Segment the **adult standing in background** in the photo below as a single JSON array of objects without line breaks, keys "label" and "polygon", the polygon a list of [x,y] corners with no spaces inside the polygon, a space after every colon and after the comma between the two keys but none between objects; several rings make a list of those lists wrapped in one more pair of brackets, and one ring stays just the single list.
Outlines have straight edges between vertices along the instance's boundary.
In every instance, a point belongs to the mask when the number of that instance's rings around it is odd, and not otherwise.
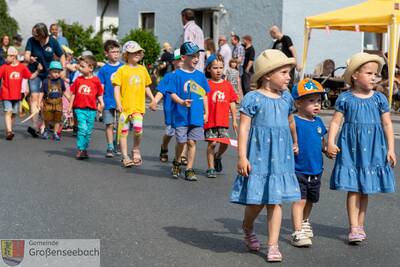
[{"label": "adult standing in background", "polygon": [[252,44],[252,38],[250,35],[246,35],[242,37],[242,38],[245,49],[245,54],[243,66],[243,73],[241,81],[242,81],[242,86],[243,96],[251,90],[251,78],[254,72],[253,63],[254,63],[255,55],[255,50]]},{"label": "adult standing in background", "polygon": [[227,69],[228,69],[229,65],[229,61],[231,60],[232,56],[232,51],[227,42],[227,41],[226,37],[222,35],[222,36],[219,37],[218,42],[219,47],[218,52],[219,54],[223,56],[224,60],[224,74]]},{"label": "adult standing in background", "polygon": [[245,54],[244,46],[240,44],[240,38],[238,35],[232,34],[231,37],[231,43],[233,47],[232,52],[232,58],[236,59],[238,63],[239,67],[239,70],[240,78],[243,74],[243,66]]},{"label": "adult standing in background", "polygon": [[173,69],[172,61],[174,60],[173,50],[172,49],[171,45],[167,42],[166,41],[163,45],[162,54],[160,58],[159,73],[162,77],[163,76],[167,73],[172,71]]},{"label": "adult standing in background", "polygon": [[7,56],[7,50],[10,45],[10,39],[8,35],[3,35],[3,37],[1,39],[0,59],[0,66],[4,64]]},{"label": "adult standing in background", "polygon": [[[290,37],[286,35],[283,34],[278,26],[275,25],[270,28],[270,36],[275,40],[272,49],[276,49],[282,51],[287,57],[296,59],[296,69],[299,73],[301,71],[301,67],[298,59],[297,52]],[[289,84],[289,88],[291,88],[294,82],[295,76],[295,69],[293,68],[290,73],[291,79],[290,83]]]},{"label": "adult standing in background", "polygon": [[52,36],[56,39],[61,47],[64,45],[65,46],[69,47],[69,43],[67,39],[59,34],[59,28],[58,24],[54,23],[50,25],[50,32]]},{"label": "adult standing in background", "polygon": [[[181,11],[182,21],[182,25],[183,23],[184,27],[183,41],[186,42],[190,41],[193,42],[198,45],[201,50],[204,49],[204,35],[202,29],[195,23],[194,18],[195,20],[195,15],[194,10],[193,10],[189,8],[186,8]],[[199,61],[197,65],[196,64],[196,69],[204,73],[204,65],[205,57],[204,52],[200,52]]]},{"label": "adult standing in background", "polygon": [[[65,69],[65,57],[61,48],[56,39],[50,36],[46,24],[42,23],[38,23],[32,27],[32,37],[29,38],[26,45],[24,59],[28,66],[29,69],[32,73],[36,71],[39,62],[43,66],[43,70],[41,70],[37,78],[29,80],[29,86],[31,95],[30,98],[30,111],[33,112],[37,111],[40,107],[43,94],[41,86],[43,80],[47,78],[48,74],[48,69],[51,61],[55,60],[59,60]],[[37,131],[39,130],[38,119],[38,114],[32,118],[33,127],[28,127],[28,132],[34,137],[38,137]]]}]

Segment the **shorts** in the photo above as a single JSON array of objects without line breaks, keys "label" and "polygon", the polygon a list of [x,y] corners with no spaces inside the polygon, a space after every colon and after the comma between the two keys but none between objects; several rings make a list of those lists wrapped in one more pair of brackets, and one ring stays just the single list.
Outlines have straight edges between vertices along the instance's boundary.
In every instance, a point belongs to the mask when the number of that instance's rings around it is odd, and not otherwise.
[{"label": "shorts", "polygon": [[175,135],[175,131],[174,127],[173,129],[171,125],[167,125],[165,129],[165,135],[171,137]]},{"label": "shorts", "polygon": [[141,135],[143,131],[143,114],[139,113],[133,113],[122,123],[122,127],[121,130],[122,134],[126,136],[128,133],[131,125],[132,125],[135,135]]},{"label": "shorts", "polygon": [[220,127],[213,127],[215,128],[211,128],[207,129],[204,131],[205,139],[216,138],[229,138],[229,135],[228,128]]},{"label": "shorts", "polygon": [[62,98],[45,98],[43,104],[43,120],[47,122],[53,122],[57,123],[62,122],[63,114],[63,105]]},{"label": "shorts", "polygon": [[322,173],[317,175],[310,175],[297,172],[296,171],[296,175],[298,180],[301,193],[301,199],[305,199],[315,203],[319,201],[320,190]]},{"label": "shorts", "polygon": [[115,109],[111,109],[107,110],[103,110],[102,114],[103,122],[106,125],[114,124],[115,122],[115,118],[116,114]]},{"label": "shorts", "polygon": [[20,101],[18,100],[3,100],[3,104],[4,112],[12,112],[12,114],[18,114],[19,112]]},{"label": "shorts", "polygon": [[204,140],[204,131],[203,127],[195,126],[185,126],[181,127],[177,127],[175,130],[176,139],[178,143],[185,143],[189,140],[197,141]]},{"label": "shorts", "polygon": [[40,93],[44,92],[42,90],[41,84],[42,86],[42,80],[38,77],[34,78],[36,79],[32,79],[28,80],[29,88],[30,92],[33,93]]}]

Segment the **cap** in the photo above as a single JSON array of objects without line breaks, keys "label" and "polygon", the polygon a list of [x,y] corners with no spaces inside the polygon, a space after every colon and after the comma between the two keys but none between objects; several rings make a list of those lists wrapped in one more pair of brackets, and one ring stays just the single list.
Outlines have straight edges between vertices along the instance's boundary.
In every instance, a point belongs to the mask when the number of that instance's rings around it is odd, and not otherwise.
[{"label": "cap", "polygon": [[215,53],[211,54],[207,59],[206,64],[206,69],[215,59],[216,61],[217,57]]},{"label": "cap", "polygon": [[18,51],[14,46],[10,46],[9,48],[8,46],[7,55],[13,56],[17,56],[18,55]]},{"label": "cap", "polygon": [[176,49],[174,52],[174,60],[180,60],[181,58],[180,49]]},{"label": "cap", "polygon": [[295,100],[296,100],[302,97],[313,94],[325,94],[325,91],[322,86],[319,82],[308,78],[307,78],[300,81],[292,88],[292,95]]},{"label": "cap", "polygon": [[128,41],[123,45],[122,52],[124,53],[128,52],[129,53],[134,53],[140,51],[145,51],[137,42],[133,41]]},{"label": "cap", "polygon": [[198,45],[193,42],[186,42],[182,44],[180,48],[180,53],[182,56],[185,55],[193,55],[199,52],[204,52],[204,49],[200,49]]},{"label": "cap", "polygon": [[86,50],[81,53],[81,57],[88,56],[93,56],[93,54],[90,50]]},{"label": "cap", "polygon": [[63,70],[62,64],[58,61],[51,61],[49,66],[49,70]]}]

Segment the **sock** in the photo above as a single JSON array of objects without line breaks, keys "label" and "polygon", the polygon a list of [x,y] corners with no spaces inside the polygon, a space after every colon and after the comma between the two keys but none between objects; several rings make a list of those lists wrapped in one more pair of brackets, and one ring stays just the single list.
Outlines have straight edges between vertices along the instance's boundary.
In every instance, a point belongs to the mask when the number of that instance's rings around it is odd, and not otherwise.
[{"label": "sock", "polygon": [[113,143],[109,143],[108,145],[107,143],[107,149],[110,150],[114,150],[114,146]]}]

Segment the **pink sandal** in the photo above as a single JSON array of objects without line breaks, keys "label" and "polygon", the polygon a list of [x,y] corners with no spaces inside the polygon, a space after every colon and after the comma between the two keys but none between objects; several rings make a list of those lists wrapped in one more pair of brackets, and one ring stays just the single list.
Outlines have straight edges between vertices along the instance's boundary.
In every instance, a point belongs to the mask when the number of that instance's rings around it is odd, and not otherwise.
[{"label": "pink sandal", "polygon": [[245,235],[244,240],[246,245],[250,252],[251,251],[259,251],[260,249],[260,243],[255,234],[253,231],[254,230],[249,230],[244,227],[244,223],[242,226],[243,231]]},{"label": "pink sandal", "polygon": [[365,240],[367,237],[366,233],[363,226],[358,226],[358,232],[362,239],[363,240]]},{"label": "pink sandal", "polygon": [[267,260],[269,262],[281,262],[282,260],[282,254],[280,253],[278,245],[268,245]]},{"label": "pink sandal", "polygon": [[364,240],[364,236],[363,235],[359,233],[359,228],[358,226],[356,227],[351,227],[348,236],[348,240],[349,244],[357,244],[363,241]]}]

